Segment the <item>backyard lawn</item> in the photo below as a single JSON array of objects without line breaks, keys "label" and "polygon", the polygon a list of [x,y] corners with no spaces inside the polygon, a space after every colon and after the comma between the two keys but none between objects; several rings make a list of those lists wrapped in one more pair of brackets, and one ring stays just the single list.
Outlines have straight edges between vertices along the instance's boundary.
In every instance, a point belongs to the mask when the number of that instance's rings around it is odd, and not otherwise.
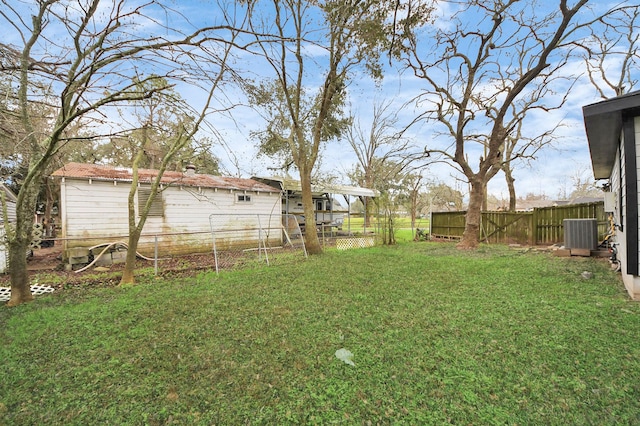
[{"label": "backyard lawn", "polygon": [[[629,300],[618,276],[603,259],[554,257],[549,253],[487,245],[474,252],[459,251],[450,243],[406,242],[396,246],[327,253],[295,264],[202,274],[192,278],[158,279],[143,276],[137,286],[125,288],[84,288],[38,297],[33,303],[10,309],[0,305],[0,425],[39,424],[53,425],[128,424],[358,424],[640,424],[640,304]],[[334,355],[342,347],[353,354],[353,366]],[[593,274],[591,280],[581,277],[584,270]]]}]

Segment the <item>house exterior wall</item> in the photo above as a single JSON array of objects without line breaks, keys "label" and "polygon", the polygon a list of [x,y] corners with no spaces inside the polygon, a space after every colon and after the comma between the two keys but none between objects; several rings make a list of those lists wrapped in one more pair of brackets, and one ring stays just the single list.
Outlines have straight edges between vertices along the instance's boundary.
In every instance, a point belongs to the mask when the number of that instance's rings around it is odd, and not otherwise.
[{"label": "house exterior wall", "polygon": [[[147,217],[138,251],[145,256],[152,256],[154,252],[155,236],[157,235],[161,255],[168,255],[211,252],[212,246],[210,215],[226,215],[228,221],[235,217],[236,232],[226,234],[226,245],[250,243],[258,241],[258,232],[254,223],[256,215],[276,215],[278,224],[281,220],[280,205],[280,194],[276,192],[247,192],[251,202],[238,202],[238,194],[243,192],[226,189],[168,186],[158,196],[162,196],[162,216]],[[61,181],[61,226],[66,250],[76,247],[88,247],[107,242],[126,241],[128,233],[128,196],[131,184],[124,182],[75,179],[66,177]],[[237,217],[246,218],[244,223],[238,223]],[[136,196],[136,218],[138,218],[138,205]]]},{"label": "house exterior wall", "polygon": [[[0,201],[0,274],[5,274],[8,270],[8,246],[5,240],[4,217],[2,210],[3,207]],[[14,200],[7,197],[5,197],[6,202],[7,214],[8,219],[9,223],[16,223],[16,204]],[[0,185],[0,191],[4,190]]]},{"label": "house exterior wall", "polygon": [[4,228],[0,225],[0,274],[8,273],[8,248],[5,239],[5,232]]},{"label": "house exterior wall", "polygon": [[[611,186],[618,202],[613,213],[616,224],[623,225],[616,232],[616,236],[615,241],[619,242],[618,249],[618,255],[621,265],[621,274],[626,290],[633,299],[640,300],[640,277],[627,273],[628,267],[628,254],[627,239],[629,231],[627,224],[628,212],[635,212],[635,209],[629,209],[627,203],[626,191],[627,181],[627,173],[624,166],[626,154],[624,147],[624,134],[622,134],[620,146],[611,175]],[[638,156],[640,152],[640,117],[634,117],[635,140],[637,161],[638,168],[640,169],[640,159]],[[640,176],[640,170],[638,170],[637,176]]]},{"label": "house exterior wall", "polygon": [[[7,211],[8,221],[11,223],[15,223],[16,219],[16,206],[15,202],[8,200],[7,201]],[[2,214],[0,214],[0,223],[3,223],[4,219]]]}]

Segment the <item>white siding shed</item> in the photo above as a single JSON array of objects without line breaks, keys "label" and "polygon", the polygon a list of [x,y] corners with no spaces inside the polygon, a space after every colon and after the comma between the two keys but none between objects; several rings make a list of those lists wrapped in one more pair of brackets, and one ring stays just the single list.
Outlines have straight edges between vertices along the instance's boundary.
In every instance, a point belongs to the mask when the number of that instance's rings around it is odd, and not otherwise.
[{"label": "white siding shed", "polygon": [[[6,273],[8,269],[8,248],[5,237],[4,220],[4,215],[2,212],[3,207],[0,203],[0,274]],[[8,223],[15,223],[16,219],[16,204],[17,198],[15,194],[8,188],[4,184],[0,183],[0,192],[4,193],[4,197],[6,204]]]},{"label": "white siding shed", "polygon": [[[269,216],[274,223],[281,223],[280,200],[280,191],[254,180],[179,172],[165,172],[162,179],[162,187],[155,199],[145,224],[139,250],[144,255],[152,256],[156,237],[158,239],[162,254],[182,254],[210,252],[212,248],[211,216],[243,221],[231,239],[237,244],[255,245],[258,235],[253,226],[257,216]],[[52,174],[61,181],[60,207],[61,237],[65,239],[65,250],[77,247],[87,247],[117,240],[126,241],[128,233],[128,200],[133,175],[130,169],[88,164],[70,163]],[[157,170],[139,169],[139,183],[135,196],[136,221],[140,209],[148,198],[152,179],[157,175]],[[248,233],[243,228],[253,230]]]}]

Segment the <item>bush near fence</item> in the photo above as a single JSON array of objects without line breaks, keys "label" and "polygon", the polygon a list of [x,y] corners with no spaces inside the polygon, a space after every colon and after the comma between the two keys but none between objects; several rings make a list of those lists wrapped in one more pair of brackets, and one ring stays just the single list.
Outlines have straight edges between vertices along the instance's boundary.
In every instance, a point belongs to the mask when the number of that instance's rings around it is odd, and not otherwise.
[{"label": "bush near fence", "polygon": [[[532,211],[526,212],[482,212],[481,231],[481,242],[513,244],[540,245],[558,244],[564,242],[564,234],[563,223],[564,219],[574,219],[593,218],[597,219],[599,238],[602,239],[608,230],[608,220],[604,210],[604,202],[589,203],[536,208]],[[431,232],[434,238],[441,238],[454,239],[461,238],[464,232],[466,211],[432,213]]]}]

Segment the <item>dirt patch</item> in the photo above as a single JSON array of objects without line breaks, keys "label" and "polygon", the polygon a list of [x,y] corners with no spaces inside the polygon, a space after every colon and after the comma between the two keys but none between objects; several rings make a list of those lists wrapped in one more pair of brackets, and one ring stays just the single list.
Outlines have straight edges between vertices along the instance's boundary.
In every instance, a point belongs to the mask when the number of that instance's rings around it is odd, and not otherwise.
[{"label": "dirt patch", "polygon": [[[32,284],[47,285],[57,290],[80,288],[112,287],[118,285],[124,268],[124,263],[113,264],[108,267],[90,267],[81,272],[71,271],[66,270],[62,258],[62,247],[53,247],[35,250],[32,257],[28,261],[28,269]],[[157,265],[157,276],[164,278],[180,278],[193,277],[202,272],[216,270],[216,259],[212,253],[184,255],[158,260]],[[257,250],[232,251],[218,252],[218,269],[232,269],[246,267],[257,264],[264,264],[264,255],[260,255]],[[293,261],[299,261],[303,254],[300,249],[294,250],[286,249],[282,250],[269,250],[269,256],[270,264],[285,263]],[[144,274],[148,276],[155,273],[155,261],[138,258],[136,262],[136,271],[146,269]],[[0,287],[10,287],[10,274],[0,274]]]},{"label": "dirt patch", "polygon": [[[51,286],[58,290],[66,288],[79,287],[106,287],[115,286],[119,283],[125,263],[114,264],[108,267],[99,268],[91,267],[84,271],[80,272],[65,270],[65,266],[62,260],[62,249],[58,247],[51,247],[35,250],[32,257],[28,259],[27,267],[32,283]],[[194,276],[199,272],[207,270],[215,270],[215,257],[210,254],[190,255],[158,260],[158,276]],[[155,268],[155,262],[138,258],[135,269],[150,268]],[[0,274],[0,287],[10,287],[10,274]]]}]

